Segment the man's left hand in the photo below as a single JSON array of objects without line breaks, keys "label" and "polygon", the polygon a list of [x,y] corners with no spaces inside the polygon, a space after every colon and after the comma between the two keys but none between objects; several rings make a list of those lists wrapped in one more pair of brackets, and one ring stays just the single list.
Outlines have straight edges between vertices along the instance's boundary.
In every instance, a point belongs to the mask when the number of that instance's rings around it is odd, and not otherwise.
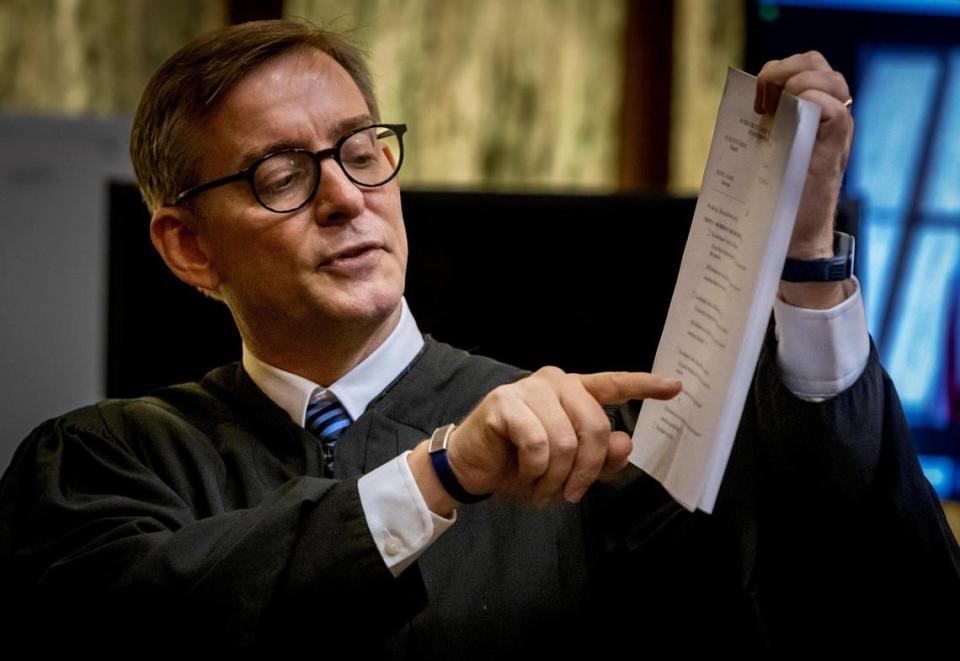
[{"label": "man's left hand", "polygon": [[[833,69],[820,52],[809,52],[767,62],[758,74],[755,110],[759,113],[773,113],[776,109],[781,91],[785,89],[796,96],[818,104],[821,109],[820,123],[800,204],[788,251],[788,257],[799,259],[815,259],[833,256],[833,240],[834,218],[843,176],[847,165],[854,131],[854,124],[849,108],[850,92],[844,76]],[[837,283],[793,283],[781,282],[780,291],[782,298],[789,303],[802,307],[823,308],[831,307],[846,298],[848,290]]]}]

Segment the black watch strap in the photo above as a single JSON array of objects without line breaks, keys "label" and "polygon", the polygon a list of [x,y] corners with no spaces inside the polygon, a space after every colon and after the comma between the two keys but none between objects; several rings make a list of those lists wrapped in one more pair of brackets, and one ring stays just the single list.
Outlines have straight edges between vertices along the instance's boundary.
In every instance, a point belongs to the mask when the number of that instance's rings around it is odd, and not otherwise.
[{"label": "black watch strap", "polygon": [[456,425],[451,423],[435,430],[431,437],[429,444],[429,453],[434,470],[443,487],[451,497],[463,504],[475,504],[488,498],[493,494],[482,494],[478,495],[469,493],[461,486],[454,473],[447,456],[447,444],[450,436]]},{"label": "black watch strap", "polygon": [[855,241],[853,236],[839,231],[834,231],[834,257],[814,260],[803,260],[787,258],[780,279],[791,282],[824,282],[845,280],[853,275]]}]

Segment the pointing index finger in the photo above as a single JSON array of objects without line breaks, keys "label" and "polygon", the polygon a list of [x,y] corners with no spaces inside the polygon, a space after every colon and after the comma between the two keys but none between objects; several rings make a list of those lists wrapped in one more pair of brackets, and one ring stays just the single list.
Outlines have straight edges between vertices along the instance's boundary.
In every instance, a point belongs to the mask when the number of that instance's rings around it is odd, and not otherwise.
[{"label": "pointing index finger", "polygon": [[682,389],[682,383],[678,380],[661,377],[645,372],[603,372],[591,374],[577,374],[585,388],[601,405],[612,404],[621,404],[630,400],[651,398],[656,399],[670,399],[678,394]]}]

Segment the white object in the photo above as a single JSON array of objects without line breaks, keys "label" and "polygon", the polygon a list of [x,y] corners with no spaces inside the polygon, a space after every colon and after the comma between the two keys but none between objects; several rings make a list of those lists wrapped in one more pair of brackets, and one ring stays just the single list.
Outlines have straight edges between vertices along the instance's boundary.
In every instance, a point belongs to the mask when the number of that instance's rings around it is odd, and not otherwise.
[{"label": "white object", "polygon": [[699,197],[666,321],[652,370],[655,374],[682,379],[685,389],[671,401],[647,400],[643,403],[633,438],[634,448],[630,461],[655,478],[684,508],[712,512],[742,413],[775,298],[819,124],[820,106],[783,92],[775,116],[756,114],[753,109],[757,78],[736,69],[729,69]]}]

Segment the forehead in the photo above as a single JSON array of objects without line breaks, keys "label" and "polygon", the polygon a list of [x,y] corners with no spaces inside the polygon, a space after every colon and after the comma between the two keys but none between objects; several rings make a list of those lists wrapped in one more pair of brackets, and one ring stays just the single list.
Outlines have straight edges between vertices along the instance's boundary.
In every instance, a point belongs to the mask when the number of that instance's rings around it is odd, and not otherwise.
[{"label": "forehead", "polygon": [[266,145],[284,143],[316,150],[334,143],[344,131],[344,122],[369,115],[369,109],[361,91],[345,69],[330,56],[312,49],[300,49],[277,56],[260,65],[239,81],[224,97],[203,123],[200,137],[205,146],[201,154],[201,163],[213,167],[229,163],[229,167],[239,168],[244,157],[260,150]]}]

